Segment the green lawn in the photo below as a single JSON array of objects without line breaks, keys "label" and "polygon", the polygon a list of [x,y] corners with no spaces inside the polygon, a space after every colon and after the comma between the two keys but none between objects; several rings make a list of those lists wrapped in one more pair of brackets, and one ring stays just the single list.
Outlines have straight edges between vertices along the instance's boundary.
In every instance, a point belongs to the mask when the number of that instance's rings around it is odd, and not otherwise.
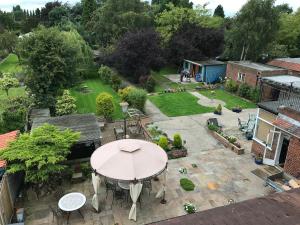
[{"label": "green lawn", "polygon": [[[165,67],[158,71],[152,71],[151,74],[155,81],[156,81],[155,92],[162,92],[166,89],[171,88],[176,88],[183,87],[187,89],[194,89],[195,87],[200,85],[199,83],[195,83],[185,84],[184,85],[170,81],[169,79],[164,76],[164,75],[177,74],[177,69],[172,67]],[[179,81],[179,76],[178,79]]]},{"label": "green lawn", "polygon": [[16,73],[22,71],[22,67],[19,64],[19,62],[17,56],[14,54],[9,54],[0,64],[0,72],[12,73]]},{"label": "green lawn", "polygon": [[103,92],[107,92],[113,96],[115,108],[115,111],[113,115],[113,119],[118,119],[123,118],[123,114],[122,113],[120,105],[119,107],[120,99],[120,98],[116,92],[108,85],[103,84],[99,79],[88,79],[81,84],[81,86],[87,86],[88,88],[88,92],[86,93],[81,92],[83,91],[78,90],[78,87],[73,88],[71,91],[72,95],[76,98],[77,102],[76,103],[78,112],[81,113],[95,113],[96,111],[96,99],[97,95]]},{"label": "green lawn", "polygon": [[169,93],[158,95],[153,96],[149,96],[150,101],[154,103],[164,114],[171,117],[188,115],[199,114],[210,112],[214,112],[214,108],[213,108],[202,106],[197,103],[198,99],[198,98],[187,92],[182,92],[178,93]]},{"label": "green lawn", "polygon": [[229,109],[231,109],[234,107],[239,106],[244,109],[247,108],[255,108],[257,107],[255,103],[252,102],[235,95],[232,94],[226,91],[221,89],[214,90],[215,94],[214,93],[213,95],[211,90],[202,90],[199,92],[207,97],[221,100],[225,102],[226,103],[225,107]]}]

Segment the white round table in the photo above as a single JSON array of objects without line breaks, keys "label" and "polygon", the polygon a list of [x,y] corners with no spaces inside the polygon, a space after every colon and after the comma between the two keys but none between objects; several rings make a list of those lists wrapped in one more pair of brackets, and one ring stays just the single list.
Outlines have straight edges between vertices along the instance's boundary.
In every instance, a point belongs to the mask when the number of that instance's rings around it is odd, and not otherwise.
[{"label": "white round table", "polygon": [[84,218],[81,212],[80,213],[80,208],[83,207],[86,202],[86,197],[81,193],[77,192],[73,192],[65,195],[59,200],[58,205],[60,209],[68,213],[67,220],[67,225],[68,223],[71,212],[76,211],[78,211],[80,215]]}]

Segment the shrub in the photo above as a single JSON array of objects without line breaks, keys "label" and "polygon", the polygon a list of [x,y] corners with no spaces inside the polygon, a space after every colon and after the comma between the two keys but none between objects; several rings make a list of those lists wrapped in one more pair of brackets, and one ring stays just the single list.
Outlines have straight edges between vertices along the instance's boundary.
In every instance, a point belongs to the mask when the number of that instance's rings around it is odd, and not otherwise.
[{"label": "shrub", "polygon": [[76,112],[76,101],[74,97],[72,97],[69,91],[70,90],[64,90],[63,95],[57,98],[56,107],[56,114],[60,116],[65,115],[71,114]]},{"label": "shrub", "polygon": [[145,87],[148,92],[153,92],[155,88],[155,83],[156,85],[155,81],[152,76],[149,76],[146,82]]},{"label": "shrub", "polygon": [[217,132],[219,129],[219,127],[213,124],[209,124],[208,127],[209,130]]},{"label": "shrub", "polygon": [[231,136],[227,138],[230,143],[233,144],[237,141],[237,138],[236,138],[232,136]]},{"label": "shrub", "polygon": [[82,172],[82,174],[86,177],[90,178],[91,177],[92,169],[92,168],[89,162],[85,162],[80,164],[80,168]]},{"label": "shrub", "polygon": [[244,83],[240,85],[238,89],[238,95],[245,98],[250,99],[251,93],[251,87],[248,85]]},{"label": "shrub", "polygon": [[114,110],[113,97],[109,94],[105,92],[104,92],[100,94],[99,94],[96,99],[96,111],[97,115],[101,115],[104,116],[105,119],[110,120],[112,119],[112,117]]},{"label": "shrub", "polygon": [[142,111],[144,111],[144,108],[147,97],[147,93],[143,90],[141,89],[132,89],[128,94],[128,101],[129,105]]},{"label": "shrub", "polygon": [[158,145],[166,151],[169,150],[168,145],[168,140],[166,136],[162,135],[161,135],[158,142]]},{"label": "shrub", "polygon": [[112,77],[114,73],[114,72],[110,67],[103,65],[101,65],[98,71],[99,78],[106,84],[110,84],[111,82]]},{"label": "shrub", "polygon": [[112,88],[116,91],[118,91],[121,85],[122,81],[118,75],[114,74],[111,78],[111,84]]},{"label": "shrub", "polygon": [[186,178],[182,178],[181,180],[180,178],[180,184],[183,189],[187,191],[193,191],[195,187],[194,183],[190,180]]},{"label": "shrub", "polygon": [[260,96],[260,90],[256,87],[257,88],[253,88],[251,91],[251,96],[250,100],[256,103],[259,102]]},{"label": "shrub", "polygon": [[174,147],[180,149],[182,146],[182,140],[180,134],[174,134],[173,141]]},{"label": "shrub", "polygon": [[122,89],[119,90],[118,93],[121,98],[122,101],[130,102],[128,100],[128,96],[131,91],[135,89],[135,87],[131,86],[127,86],[126,88]]},{"label": "shrub", "polygon": [[228,79],[225,84],[225,90],[230,91],[228,92],[235,93],[237,91],[239,86],[238,85],[234,80],[230,79]]},{"label": "shrub", "polygon": [[220,103],[215,109],[214,113],[215,112],[217,114],[221,115],[222,113],[222,107]]}]

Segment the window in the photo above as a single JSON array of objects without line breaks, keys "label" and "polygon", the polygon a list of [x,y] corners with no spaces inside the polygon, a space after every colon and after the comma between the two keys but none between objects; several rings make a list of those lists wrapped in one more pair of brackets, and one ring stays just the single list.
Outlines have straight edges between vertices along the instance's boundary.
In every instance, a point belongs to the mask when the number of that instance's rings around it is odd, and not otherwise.
[{"label": "window", "polygon": [[247,76],[243,73],[239,72],[238,75],[238,81],[243,82],[245,82],[245,76]]}]

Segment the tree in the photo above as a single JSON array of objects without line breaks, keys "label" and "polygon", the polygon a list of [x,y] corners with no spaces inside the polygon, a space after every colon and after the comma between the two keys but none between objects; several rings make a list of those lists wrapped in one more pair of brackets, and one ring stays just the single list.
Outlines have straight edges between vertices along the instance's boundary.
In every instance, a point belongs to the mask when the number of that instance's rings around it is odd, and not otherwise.
[{"label": "tree", "polygon": [[222,5],[218,5],[215,10],[213,15],[216,16],[223,18],[225,18],[225,15],[224,10]]},{"label": "tree", "polygon": [[279,11],[278,12],[282,14],[284,13],[289,14],[293,13],[293,8],[291,7],[286,3],[278,5],[274,8],[277,8],[275,9]]},{"label": "tree", "polygon": [[274,5],[275,0],[249,0],[242,8],[238,13],[234,21],[231,29],[226,32],[225,39],[226,47],[225,52],[225,56],[231,59],[236,60],[245,60],[249,59],[255,61],[257,61],[266,50],[269,44],[274,41],[279,25],[279,14]]},{"label": "tree", "polygon": [[8,97],[9,92],[9,88],[10,89],[14,87],[18,87],[19,86],[19,82],[18,79],[14,78],[11,74],[7,73],[4,73],[2,77],[1,79],[0,77],[0,89],[5,91]]},{"label": "tree", "polygon": [[6,31],[6,30],[2,33],[0,33],[0,50],[5,51],[7,53],[12,53],[14,50],[16,46],[17,42],[17,37],[15,33],[14,32]]},{"label": "tree", "polygon": [[171,3],[176,7],[189,8],[193,8],[193,3],[188,0],[152,0],[151,4],[153,5],[151,6],[157,6],[158,8],[158,12],[163,12],[165,10],[169,10],[168,5],[170,3]]},{"label": "tree", "polygon": [[12,13],[10,13],[4,12],[0,10],[0,32],[5,30],[5,29],[9,30],[13,30],[15,26],[15,23],[13,18],[14,18]]},{"label": "tree", "polygon": [[0,123],[0,133],[4,133],[16,130],[20,130],[22,132],[24,131],[27,119],[28,109],[32,102],[31,99],[26,96],[21,96],[23,97],[9,97],[6,102],[2,106],[2,113]]},{"label": "tree", "polygon": [[149,5],[145,2],[141,2],[140,0],[106,0],[94,13],[90,21],[86,25],[88,30],[93,36],[95,43],[99,44],[105,47],[111,45],[117,40],[125,33],[130,30],[148,27],[153,24],[153,19],[150,13]]},{"label": "tree", "polygon": [[53,108],[55,104],[55,100],[61,90],[70,87],[78,81],[79,77],[78,69],[80,64],[90,56],[86,56],[83,49],[88,48],[80,35],[76,32],[63,32],[53,27],[48,29],[41,27],[34,31],[33,34],[23,38],[18,49],[19,49],[19,54],[27,69],[25,82],[30,91],[35,97],[36,104],[43,107],[49,107]]},{"label": "tree", "polygon": [[87,24],[90,20],[92,17],[93,12],[96,10],[97,4],[96,6],[96,1],[94,0],[82,0],[82,20],[84,24]]},{"label": "tree", "polygon": [[195,9],[176,7],[172,4],[168,5],[169,10],[166,10],[156,16],[155,21],[157,29],[161,36],[164,43],[167,43],[175,32],[185,23],[192,23],[206,27],[210,27],[217,28],[222,25],[222,19],[218,17],[212,17],[209,11],[203,7],[199,6]]},{"label": "tree", "polygon": [[49,22],[51,26],[56,25],[57,25],[63,21],[64,20],[68,19],[68,10],[63,6],[59,6],[61,7],[56,7],[51,10],[48,15],[49,19]]},{"label": "tree", "polygon": [[71,114],[76,112],[76,99],[73,97],[71,95],[69,90],[64,90],[63,95],[57,98],[56,107],[56,115],[60,116],[65,115]]},{"label": "tree", "polygon": [[70,152],[70,147],[79,140],[80,133],[69,130],[61,130],[53,125],[45,124],[35,129],[30,133],[21,134],[17,140],[10,143],[9,147],[0,152],[0,158],[8,161],[7,173],[25,172],[25,182],[35,185],[46,185],[52,180],[59,176],[66,167],[63,163]]},{"label": "tree", "polygon": [[96,99],[96,111],[97,115],[101,115],[104,116],[105,119],[110,120],[111,120],[114,112],[113,96],[108,93],[104,92],[98,95]]},{"label": "tree", "polygon": [[168,63],[174,64],[178,66],[182,64],[184,58],[185,59],[198,60],[215,57],[220,55],[223,51],[224,41],[224,34],[223,29],[219,28],[209,28],[203,27],[193,24],[184,24],[172,37],[166,47],[166,52]]},{"label": "tree", "polygon": [[49,21],[49,14],[54,8],[62,6],[61,2],[55,1],[51,2],[47,2],[43,8],[42,6],[41,13],[41,21],[46,25],[48,25]]},{"label": "tree", "polygon": [[135,82],[139,82],[139,77],[145,75],[149,75],[151,69],[158,69],[161,65],[163,60],[161,56],[160,39],[158,33],[151,29],[144,29],[126,33],[123,37],[122,37],[117,45],[116,49],[112,56],[113,65],[116,67],[120,74],[127,76],[127,78]]}]

